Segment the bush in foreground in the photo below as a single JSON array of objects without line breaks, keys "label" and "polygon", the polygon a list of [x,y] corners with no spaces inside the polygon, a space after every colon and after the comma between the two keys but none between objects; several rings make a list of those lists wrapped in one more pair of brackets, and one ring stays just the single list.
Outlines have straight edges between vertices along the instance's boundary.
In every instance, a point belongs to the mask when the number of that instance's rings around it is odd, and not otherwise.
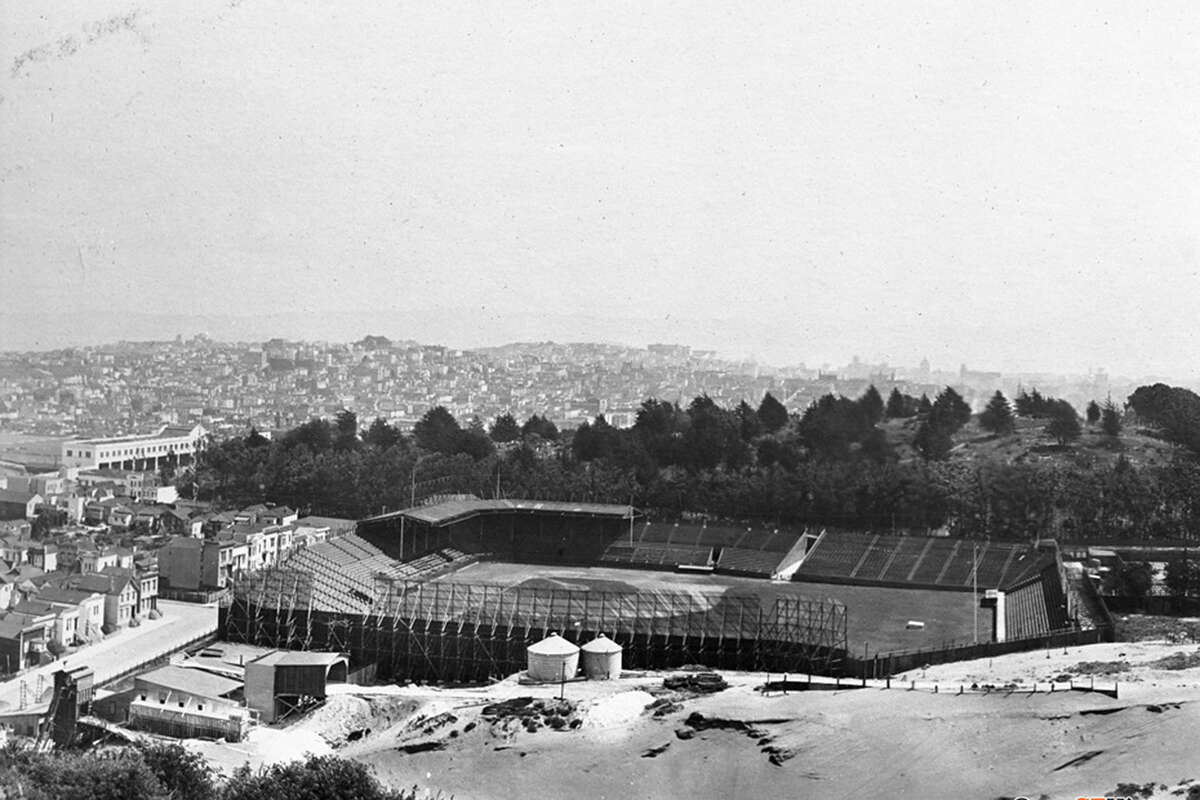
[{"label": "bush in foreground", "polygon": [[205,759],[175,743],[85,751],[59,751],[40,753],[11,744],[0,750],[0,800],[61,800],[68,797],[72,800],[430,800],[417,789],[395,790],[384,788],[365,765],[333,756],[320,756],[255,770],[242,766],[224,786],[218,786]]}]

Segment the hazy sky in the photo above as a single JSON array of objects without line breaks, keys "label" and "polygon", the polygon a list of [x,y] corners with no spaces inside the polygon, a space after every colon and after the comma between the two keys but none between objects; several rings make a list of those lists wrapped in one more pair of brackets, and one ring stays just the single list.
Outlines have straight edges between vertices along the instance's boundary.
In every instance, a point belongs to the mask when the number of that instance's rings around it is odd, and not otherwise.
[{"label": "hazy sky", "polygon": [[[154,3],[0,0],[0,260],[5,308],[59,314],[67,327],[85,331],[89,314],[311,312],[454,307],[463,344],[487,342],[491,321],[513,312],[653,319],[697,343],[723,343],[779,361],[865,358],[912,364],[924,355],[946,366],[1164,371],[1195,376],[1200,269],[1200,3],[942,3],[379,3],[248,0]],[[615,322],[609,339],[637,338]],[[525,338],[546,338],[533,322]]]}]

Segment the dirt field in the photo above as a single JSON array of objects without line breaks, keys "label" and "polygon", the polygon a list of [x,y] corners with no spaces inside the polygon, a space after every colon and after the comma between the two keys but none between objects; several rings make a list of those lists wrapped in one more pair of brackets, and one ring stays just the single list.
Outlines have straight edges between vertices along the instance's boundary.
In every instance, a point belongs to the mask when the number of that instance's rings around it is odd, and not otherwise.
[{"label": "dirt field", "polygon": [[[641,590],[700,591],[728,591],[757,594],[767,605],[780,595],[798,595],[813,599],[835,599],[847,607],[849,650],[856,654],[936,647],[948,641],[973,642],[974,623],[971,593],[830,584],[780,582],[713,574],[677,573],[615,568],[538,566],[500,562],[480,562],[441,577],[440,581],[513,586],[524,585],[579,590],[632,592]],[[979,636],[985,640],[992,638],[992,620],[982,609],[979,615]],[[907,630],[908,620],[924,621],[924,630]]]},{"label": "dirt field", "polygon": [[[1143,642],[1094,645],[941,666],[868,688],[763,693],[764,675],[724,672],[728,687],[707,695],[666,688],[663,680],[679,673],[641,673],[613,681],[568,682],[559,701],[560,686],[525,686],[515,676],[487,687],[443,690],[418,686],[339,687],[322,708],[287,727],[259,729],[243,743],[188,742],[226,772],[245,762],[256,765],[330,751],[371,764],[379,777],[395,787],[421,786],[461,800],[497,800],[517,797],[666,798],[792,797],[849,799],[872,795],[958,800],[962,798],[1115,796],[1135,784],[1152,798],[1188,798],[1189,789],[1200,795],[1200,753],[1194,733],[1200,729],[1200,646]],[[1049,681],[1118,685],[1118,696],[1067,690],[1049,691]],[[955,691],[963,684],[1023,685],[1025,690]]]}]

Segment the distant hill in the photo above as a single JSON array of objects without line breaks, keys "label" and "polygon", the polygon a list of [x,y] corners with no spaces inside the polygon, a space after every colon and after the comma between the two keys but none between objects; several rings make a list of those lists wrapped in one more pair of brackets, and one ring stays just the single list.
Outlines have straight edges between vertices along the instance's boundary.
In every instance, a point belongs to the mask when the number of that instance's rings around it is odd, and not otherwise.
[{"label": "distant hill", "polygon": [[[1084,425],[1084,432],[1078,440],[1062,448],[1044,431],[1048,420],[1018,418],[1013,434],[997,436],[983,429],[975,417],[953,436],[954,446],[947,460],[952,463],[992,463],[1015,464],[1059,461],[1081,467],[1109,467],[1123,455],[1135,467],[1168,465],[1177,456],[1187,453],[1186,449],[1171,443],[1144,429],[1127,428],[1116,440],[1101,433],[1097,426]],[[912,443],[919,423],[915,418],[884,421],[882,426],[901,460],[920,458]]]}]

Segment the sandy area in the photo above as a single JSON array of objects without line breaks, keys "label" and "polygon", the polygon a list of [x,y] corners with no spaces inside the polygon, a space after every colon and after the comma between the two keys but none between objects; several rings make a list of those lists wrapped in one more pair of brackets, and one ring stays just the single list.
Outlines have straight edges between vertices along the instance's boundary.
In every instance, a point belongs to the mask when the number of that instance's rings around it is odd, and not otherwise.
[{"label": "sandy area", "polygon": [[[663,674],[641,674],[616,681],[567,683],[562,704],[558,686],[522,686],[515,677],[486,688],[437,691],[426,687],[348,687],[318,712],[284,730],[263,730],[241,745],[193,744],[222,767],[266,763],[285,753],[333,751],[372,764],[380,778],[397,787],[424,786],[466,800],[497,800],[517,797],[660,798],[788,797],[855,798],[884,792],[897,797],[960,798],[1112,796],[1121,783],[1153,784],[1152,797],[1183,798],[1200,776],[1200,647],[1146,642],[1097,645],[947,665],[909,674],[885,688],[761,693],[762,674],[722,673],[730,688],[711,695],[685,696],[663,689]],[[1067,689],[1070,681],[1118,687],[1118,697]],[[673,702],[660,717],[645,708],[654,700]],[[957,692],[971,684],[1024,689]],[[526,716],[517,717],[499,706],[506,703]]]}]

